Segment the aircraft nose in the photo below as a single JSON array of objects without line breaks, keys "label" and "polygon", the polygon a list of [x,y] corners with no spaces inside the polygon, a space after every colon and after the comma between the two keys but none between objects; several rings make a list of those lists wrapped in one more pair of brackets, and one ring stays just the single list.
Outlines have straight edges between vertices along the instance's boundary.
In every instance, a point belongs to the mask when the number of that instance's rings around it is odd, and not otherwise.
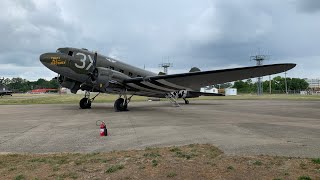
[{"label": "aircraft nose", "polygon": [[43,53],[45,54],[41,54],[39,58],[41,63],[44,65],[46,65],[50,63],[51,61],[50,57],[52,57],[48,54],[50,53]]}]

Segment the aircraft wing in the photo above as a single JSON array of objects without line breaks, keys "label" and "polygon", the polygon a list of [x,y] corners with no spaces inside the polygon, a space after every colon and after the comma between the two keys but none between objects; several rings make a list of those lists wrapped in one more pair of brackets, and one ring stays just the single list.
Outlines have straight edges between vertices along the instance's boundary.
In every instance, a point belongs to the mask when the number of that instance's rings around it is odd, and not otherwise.
[{"label": "aircraft wing", "polygon": [[159,93],[170,92],[180,90],[194,90],[198,91],[202,87],[210,85],[218,84],[257,77],[259,77],[284,72],[293,68],[297,65],[295,64],[288,63],[284,64],[274,64],[268,65],[247,67],[228,69],[216,70],[208,71],[192,72],[179,74],[163,75],[144,77],[133,78],[124,80],[124,84],[133,90],[140,91],[150,92],[155,93]]}]

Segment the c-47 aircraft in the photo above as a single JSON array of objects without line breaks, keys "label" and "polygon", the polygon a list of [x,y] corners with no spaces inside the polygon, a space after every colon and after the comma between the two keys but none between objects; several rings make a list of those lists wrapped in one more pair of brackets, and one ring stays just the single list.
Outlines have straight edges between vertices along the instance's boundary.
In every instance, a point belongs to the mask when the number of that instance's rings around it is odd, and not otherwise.
[{"label": "c-47 aircraft", "polygon": [[[228,69],[205,71],[198,71],[179,74],[162,75],[158,75],[152,72],[126,64],[118,60],[83,49],[71,48],[67,47],[57,49],[57,51],[52,53],[45,53],[40,56],[40,61],[49,69],[59,74],[57,78],[61,86],[70,89],[72,93],[76,93],[80,89],[85,91],[85,96],[80,101],[80,108],[84,109],[91,108],[91,104],[97,96],[101,93],[119,94],[119,98],[115,101],[114,105],[115,111],[126,111],[132,96],[136,95],[163,98],[167,98],[174,104],[179,105],[176,100],[182,97],[187,105],[189,102],[186,98],[198,97],[202,95],[215,95],[219,96],[223,94],[203,93],[199,91],[201,87],[228,82],[245,79],[264,76],[283,72],[293,68],[296,64],[286,63],[288,64],[276,64]],[[94,97],[90,99],[90,92],[100,92]]]}]

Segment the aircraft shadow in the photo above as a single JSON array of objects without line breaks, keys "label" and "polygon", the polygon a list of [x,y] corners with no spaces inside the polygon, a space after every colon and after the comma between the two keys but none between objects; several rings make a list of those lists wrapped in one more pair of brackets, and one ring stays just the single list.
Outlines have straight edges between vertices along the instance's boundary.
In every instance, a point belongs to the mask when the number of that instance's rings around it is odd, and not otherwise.
[{"label": "aircraft shadow", "polygon": [[[151,111],[166,111],[171,108],[178,108],[180,107],[176,107],[169,103],[153,104],[149,103],[151,104],[140,105],[142,104],[136,104],[138,105],[133,104],[129,104],[128,111],[120,112],[122,113],[138,111],[140,112],[143,111],[153,112]],[[63,107],[64,110],[73,110],[71,111],[77,110],[86,111],[101,112],[101,111],[110,113],[111,112],[115,112],[114,109],[113,105],[107,104],[98,103],[96,104],[92,104],[92,108],[90,109],[80,109],[78,105]],[[215,107],[216,106],[221,106],[226,104],[220,103],[214,103],[198,102],[194,103],[190,102],[190,104],[179,103],[181,108],[187,107],[198,106],[211,106]]]}]

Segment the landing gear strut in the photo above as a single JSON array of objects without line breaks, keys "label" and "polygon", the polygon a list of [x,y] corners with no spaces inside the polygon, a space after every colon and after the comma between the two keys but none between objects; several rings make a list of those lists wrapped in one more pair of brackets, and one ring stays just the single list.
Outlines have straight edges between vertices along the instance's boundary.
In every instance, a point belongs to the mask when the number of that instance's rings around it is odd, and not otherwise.
[{"label": "landing gear strut", "polygon": [[189,104],[189,100],[188,100],[185,98],[182,99],[185,101],[185,104]]},{"label": "landing gear strut", "polygon": [[81,109],[89,109],[91,108],[91,104],[94,100],[100,93],[100,92],[95,96],[91,99],[90,98],[90,93],[89,91],[85,91],[85,97],[80,100],[79,104]]},{"label": "landing gear strut", "polygon": [[116,112],[127,111],[128,111],[128,105],[131,100],[131,99],[133,95],[132,95],[128,98],[125,92],[123,95],[123,98],[121,98],[122,94],[120,94],[118,99],[116,100],[114,104],[114,108]]}]

